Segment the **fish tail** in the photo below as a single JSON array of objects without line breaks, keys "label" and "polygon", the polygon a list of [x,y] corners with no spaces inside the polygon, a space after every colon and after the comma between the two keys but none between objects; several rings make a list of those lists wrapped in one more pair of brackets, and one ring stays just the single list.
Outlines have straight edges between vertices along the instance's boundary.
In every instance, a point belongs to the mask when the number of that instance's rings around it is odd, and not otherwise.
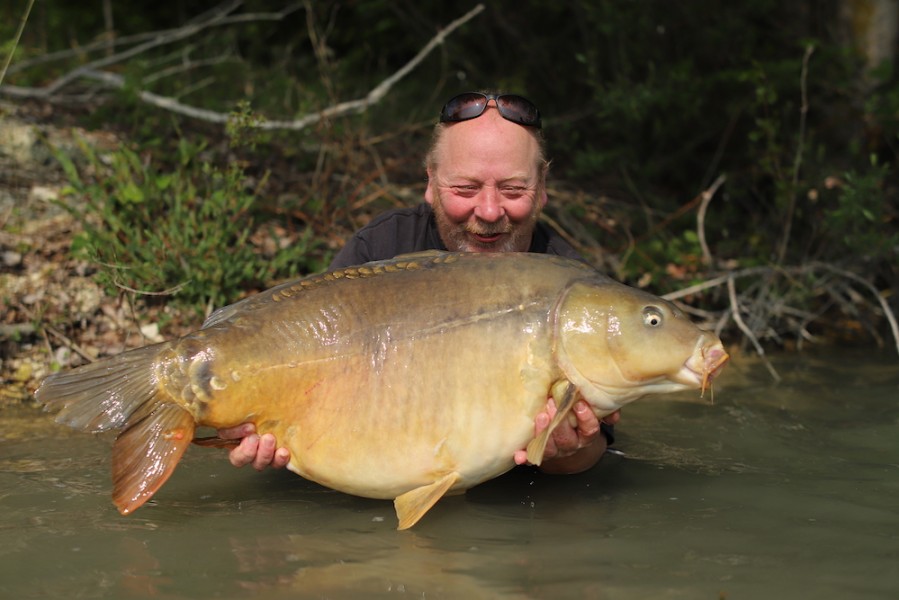
[{"label": "fish tail", "polygon": [[158,387],[154,370],[154,361],[168,343],[163,343],[130,350],[114,357],[48,376],[34,394],[47,411],[59,410],[56,421],[76,429],[95,433],[124,427],[131,417],[156,398]]},{"label": "fish tail", "polygon": [[35,393],[36,399],[48,410],[60,409],[56,421],[84,431],[99,432],[115,429],[121,429],[113,448],[113,501],[122,514],[129,514],[149,499],[168,479],[193,437],[196,423],[192,415],[160,390],[155,367],[156,358],[172,344],[162,343],[129,351],[115,357],[49,376]]}]

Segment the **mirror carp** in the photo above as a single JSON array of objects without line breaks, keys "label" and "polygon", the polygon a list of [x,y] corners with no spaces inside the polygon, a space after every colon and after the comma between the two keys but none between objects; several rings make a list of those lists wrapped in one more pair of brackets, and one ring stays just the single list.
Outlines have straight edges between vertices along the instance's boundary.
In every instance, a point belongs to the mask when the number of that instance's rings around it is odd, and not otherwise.
[{"label": "mirror carp", "polygon": [[[394,499],[400,530],[413,526],[443,495],[463,492],[514,467],[513,454],[526,446],[530,463],[539,464],[550,432],[582,397],[600,418],[643,396],[706,387],[729,358],[717,336],[700,330],[674,305],[648,293],[617,283],[586,264],[555,256],[525,253],[423,253],[412,254],[290,281],[215,311],[197,332],[49,376],[35,394],[47,410],[59,410],[56,421],[84,431],[120,430],[112,450],[113,501],[123,515],[135,511],[164,484],[192,440],[197,425],[223,428],[253,421],[259,434],[270,432],[291,451],[289,470],[340,492],[372,498]],[[559,408],[549,427],[535,439],[533,422],[551,394]]]}]

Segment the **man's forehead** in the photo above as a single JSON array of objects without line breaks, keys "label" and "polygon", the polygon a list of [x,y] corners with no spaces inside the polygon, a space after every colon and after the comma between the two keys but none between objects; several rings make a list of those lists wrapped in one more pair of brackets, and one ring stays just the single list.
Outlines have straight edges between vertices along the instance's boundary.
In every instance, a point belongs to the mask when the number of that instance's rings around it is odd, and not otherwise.
[{"label": "man's forehead", "polygon": [[536,172],[521,172],[507,173],[497,177],[481,172],[469,171],[462,169],[452,169],[445,166],[437,168],[436,178],[438,185],[449,186],[467,183],[487,184],[492,185],[514,184],[529,187],[537,186],[538,178]]},{"label": "man's forehead", "polygon": [[519,176],[533,176],[536,172],[539,153],[539,147],[533,139],[524,138],[510,139],[506,137],[466,135],[446,135],[436,148],[438,168],[443,171],[468,170],[476,170],[480,167],[493,167],[515,172]]}]

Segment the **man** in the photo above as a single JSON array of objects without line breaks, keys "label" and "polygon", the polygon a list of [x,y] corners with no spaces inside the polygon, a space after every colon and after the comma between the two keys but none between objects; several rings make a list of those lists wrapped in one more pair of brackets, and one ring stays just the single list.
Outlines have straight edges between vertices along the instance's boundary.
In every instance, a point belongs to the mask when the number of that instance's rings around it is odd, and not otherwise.
[{"label": "man", "polygon": [[[560,235],[537,220],[547,200],[545,182],[549,164],[546,159],[539,112],[531,102],[517,95],[466,93],[452,98],[444,107],[426,158],[428,181],[424,203],[415,208],[394,210],[378,217],[352,237],[330,265],[334,269],[429,249],[472,252],[537,252],[582,258]],[[604,418],[603,428],[584,400],[574,406],[575,423],[564,422],[557,427],[547,445],[541,470],[551,473],[576,473],[592,467],[602,456],[611,438],[611,428],[620,418],[617,412]],[[289,460],[289,450],[277,447],[274,435],[256,436],[252,423],[218,431],[222,438],[243,440],[230,454],[230,461],[236,466],[251,464],[259,471],[266,466],[284,467]],[[547,427],[555,411],[555,403],[549,398],[546,409],[535,418],[535,435]],[[527,462],[524,448],[514,454],[517,465]]]}]

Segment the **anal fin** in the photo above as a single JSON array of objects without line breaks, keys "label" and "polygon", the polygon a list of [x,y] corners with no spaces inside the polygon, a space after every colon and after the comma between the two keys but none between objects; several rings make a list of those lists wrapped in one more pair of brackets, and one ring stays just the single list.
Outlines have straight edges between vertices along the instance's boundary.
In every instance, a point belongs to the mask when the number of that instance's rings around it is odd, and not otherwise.
[{"label": "anal fin", "polygon": [[575,386],[566,380],[555,383],[552,389],[552,394],[557,407],[557,411],[549,425],[527,445],[527,459],[530,464],[541,465],[545,448],[551,434],[558,425],[568,414],[578,397]]},{"label": "anal fin", "polygon": [[117,437],[113,449],[112,465],[113,477],[113,501],[122,515],[129,514],[146,502],[168,479],[193,438],[195,429],[195,419],[183,408],[174,404],[159,404],[147,415],[133,424],[127,424],[125,430]]},{"label": "anal fin", "polygon": [[420,520],[429,509],[456,483],[462,478],[458,472],[451,472],[431,484],[414,489],[399,496],[395,499],[394,503],[399,523],[397,530],[408,529]]}]

